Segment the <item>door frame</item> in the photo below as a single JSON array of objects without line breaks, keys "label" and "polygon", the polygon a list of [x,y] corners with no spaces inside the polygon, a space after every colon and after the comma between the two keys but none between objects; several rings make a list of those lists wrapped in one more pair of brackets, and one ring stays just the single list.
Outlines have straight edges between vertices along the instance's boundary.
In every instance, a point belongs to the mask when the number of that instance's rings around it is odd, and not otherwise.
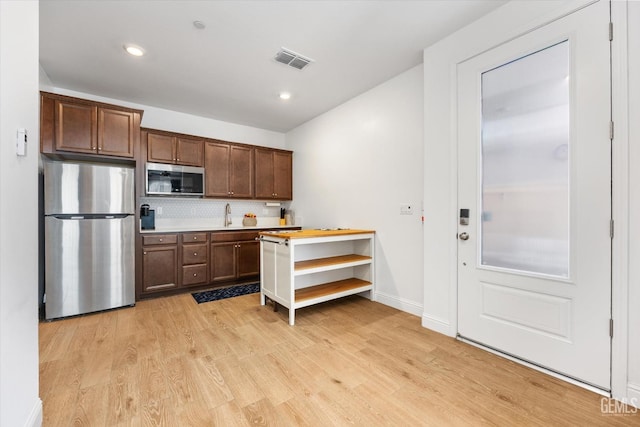
[{"label": "door frame", "polygon": [[[425,214],[424,237],[424,299],[422,326],[453,337],[457,334],[457,234],[458,164],[457,139],[457,66],[462,62],[596,2],[598,0],[571,0],[549,4],[532,2],[510,2],[424,51],[424,89],[425,187],[424,198]],[[614,323],[614,335],[612,340],[611,377],[612,396],[621,400],[627,398],[628,311],[627,307],[629,262],[628,258],[629,202],[628,132],[627,91],[627,42],[625,37],[627,26],[627,1],[615,1],[611,4],[614,35],[612,46],[612,107],[615,130],[612,158],[613,181],[612,207],[615,232],[612,246],[612,316]]]}]

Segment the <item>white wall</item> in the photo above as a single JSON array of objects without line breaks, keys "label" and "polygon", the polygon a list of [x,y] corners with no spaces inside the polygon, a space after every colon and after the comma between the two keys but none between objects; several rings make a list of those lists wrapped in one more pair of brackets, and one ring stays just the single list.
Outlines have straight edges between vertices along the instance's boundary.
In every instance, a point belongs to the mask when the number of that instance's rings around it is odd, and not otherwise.
[{"label": "white wall", "polygon": [[122,106],[144,110],[141,125],[148,128],[163,130],[229,141],[282,149],[285,145],[285,137],[283,133],[242,125],[155,107],[75,91],[63,88],[55,87],[50,81],[44,70],[40,66],[41,82],[41,90],[86,99]]},{"label": "white wall", "polygon": [[629,121],[629,219],[629,255],[628,306],[628,355],[627,396],[635,406],[640,407],[640,265],[640,224],[638,220],[640,216],[640,135],[640,90],[640,2],[630,1],[628,5],[628,21],[629,25],[628,36],[628,67]]},{"label": "white wall", "polygon": [[[38,70],[39,5],[37,1],[0,1],[0,226],[0,426],[31,426],[40,425],[42,421],[42,406],[38,394],[38,314],[37,310],[38,272],[38,178],[39,124]],[[17,157],[15,153],[16,128],[27,128],[29,139],[26,157]]]},{"label": "white wall", "polygon": [[[297,217],[303,217],[304,227],[339,227],[376,229],[376,299],[383,303],[420,316],[422,309],[422,241],[421,205],[423,181],[422,162],[422,118],[423,112],[422,83],[422,66],[418,66],[302,125],[286,134],[286,147],[294,152],[294,201],[291,206]],[[414,211],[413,215],[399,215],[402,202],[412,204]]]}]

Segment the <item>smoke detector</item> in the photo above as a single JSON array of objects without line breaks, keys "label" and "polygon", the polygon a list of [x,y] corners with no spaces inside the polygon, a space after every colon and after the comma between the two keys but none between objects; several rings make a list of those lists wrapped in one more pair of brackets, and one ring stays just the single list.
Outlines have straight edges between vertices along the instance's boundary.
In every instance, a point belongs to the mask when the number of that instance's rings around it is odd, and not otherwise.
[{"label": "smoke detector", "polygon": [[277,52],[274,59],[278,62],[288,65],[299,70],[301,70],[306,67],[310,63],[314,61],[309,58],[294,52],[288,49],[282,48],[279,52]]}]

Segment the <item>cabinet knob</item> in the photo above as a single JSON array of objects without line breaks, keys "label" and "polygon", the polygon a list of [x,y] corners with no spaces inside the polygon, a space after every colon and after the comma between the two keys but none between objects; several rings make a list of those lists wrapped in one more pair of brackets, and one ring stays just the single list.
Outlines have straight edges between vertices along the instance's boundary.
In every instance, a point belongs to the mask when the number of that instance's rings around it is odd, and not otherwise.
[{"label": "cabinet knob", "polygon": [[146,255],[147,254],[146,250],[144,253],[143,251],[143,255]]},{"label": "cabinet knob", "polygon": [[193,273],[193,277],[197,277],[197,273]]},{"label": "cabinet knob", "polygon": [[161,238],[158,240],[161,242],[163,242],[163,239]]},{"label": "cabinet knob", "polygon": [[196,251],[194,254],[194,256],[197,256],[198,255]]},{"label": "cabinet knob", "polygon": [[197,236],[194,236],[193,239],[196,240],[197,240]]}]

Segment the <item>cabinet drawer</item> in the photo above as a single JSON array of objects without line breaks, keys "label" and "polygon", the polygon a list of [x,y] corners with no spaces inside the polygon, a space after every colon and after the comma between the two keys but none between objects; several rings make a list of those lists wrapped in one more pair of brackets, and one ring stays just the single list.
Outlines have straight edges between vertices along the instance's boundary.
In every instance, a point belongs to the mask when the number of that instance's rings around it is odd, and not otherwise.
[{"label": "cabinet drawer", "polygon": [[207,275],[207,264],[198,264],[196,265],[182,266],[182,285],[185,286],[206,283],[208,282]]},{"label": "cabinet drawer", "polygon": [[258,231],[238,231],[236,232],[219,232],[211,233],[211,241],[214,242],[245,241],[254,240],[258,237]]},{"label": "cabinet drawer", "polygon": [[160,245],[177,244],[177,234],[152,234],[150,235],[143,235],[142,237],[144,246],[149,245]]},{"label": "cabinet drawer", "polygon": [[207,242],[202,244],[184,244],[182,247],[182,265],[198,264],[202,264],[207,262],[208,256],[208,246]]},{"label": "cabinet drawer", "polygon": [[196,242],[207,242],[208,238],[208,233],[204,232],[202,233],[183,233],[182,236],[182,241],[184,244]]}]

